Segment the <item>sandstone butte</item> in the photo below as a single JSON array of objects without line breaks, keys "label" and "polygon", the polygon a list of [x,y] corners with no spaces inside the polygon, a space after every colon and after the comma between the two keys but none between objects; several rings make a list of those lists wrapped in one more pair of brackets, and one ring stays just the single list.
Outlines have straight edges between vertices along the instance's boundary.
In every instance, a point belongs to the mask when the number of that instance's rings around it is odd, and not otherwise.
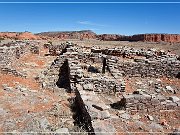
[{"label": "sandstone butte", "polygon": [[32,40],[36,40],[41,39],[39,36],[35,35],[30,32],[0,32],[0,38],[7,39],[11,39],[22,40],[27,39]]},{"label": "sandstone butte", "polygon": [[84,30],[82,31],[73,31],[55,32],[45,32],[34,34],[33,34],[29,32],[0,32],[0,38],[11,39],[23,40],[24,39],[34,40],[43,39],[62,39],[60,40],[69,39],[81,39],[79,40],[88,39],[96,39],[106,41],[134,41],[153,42],[165,42],[176,43],[180,42],[180,34],[140,34],[129,36],[120,35],[116,34],[104,34],[98,35],[90,30]]}]

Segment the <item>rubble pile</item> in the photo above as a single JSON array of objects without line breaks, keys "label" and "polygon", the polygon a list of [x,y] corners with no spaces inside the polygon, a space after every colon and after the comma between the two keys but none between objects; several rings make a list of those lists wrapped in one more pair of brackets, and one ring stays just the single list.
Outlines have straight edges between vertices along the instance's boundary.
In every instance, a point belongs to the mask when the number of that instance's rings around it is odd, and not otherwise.
[{"label": "rubble pile", "polygon": [[67,47],[66,43],[62,43],[59,45],[49,45],[46,47],[50,49],[49,50],[50,55],[55,56],[61,55],[59,54],[63,52],[64,52]]},{"label": "rubble pile", "polygon": [[0,49],[0,58],[1,56],[0,61],[0,63],[1,67],[10,66],[13,60],[14,61],[17,57],[18,59],[23,52],[24,52],[25,44],[20,44],[22,45],[14,45],[9,47],[7,46],[1,46]]}]

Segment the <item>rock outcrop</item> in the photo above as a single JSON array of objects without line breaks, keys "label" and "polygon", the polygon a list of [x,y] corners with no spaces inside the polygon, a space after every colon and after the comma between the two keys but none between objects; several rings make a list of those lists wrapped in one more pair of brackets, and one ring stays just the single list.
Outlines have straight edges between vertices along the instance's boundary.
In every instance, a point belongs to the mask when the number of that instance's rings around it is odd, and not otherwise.
[{"label": "rock outcrop", "polygon": [[29,32],[24,32],[19,34],[18,34],[16,38],[20,40],[24,39],[28,39],[35,40],[40,39],[40,37],[33,34]]},{"label": "rock outcrop", "polygon": [[178,34],[140,34],[138,35],[128,36],[129,40],[132,41],[140,41],[155,42],[169,42],[173,43],[176,42],[180,42],[180,35]]},{"label": "rock outcrop", "polygon": [[59,39],[63,40],[68,39],[81,39],[79,40],[88,39],[96,39],[104,41],[133,41],[152,42],[162,42],[179,43],[180,41],[180,34],[140,34],[129,36],[114,34],[102,34],[98,35],[90,30],[83,30],[81,31],[73,31],[55,32],[44,32],[35,34],[35,35],[29,32],[0,32],[0,38],[5,39],[11,39],[22,40],[27,39],[32,40],[43,39],[47,40],[48,39]]},{"label": "rock outcrop", "polygon": [[24,39],[35,40],[40,39],[40,37],[35,35],[30,32],[0,32],[0,38],[5,39],[9,39],[24,40]]},{"label": "rock outcrop", "polygon": [[104,35],[99,35],[97,36],[99,40],[110,41],[136,41],[151,42],[165,42],[176,43],[180,42],[180,35],[178,34],[141,34],[130,36],[125,36],[113,34],[102,34]]}]

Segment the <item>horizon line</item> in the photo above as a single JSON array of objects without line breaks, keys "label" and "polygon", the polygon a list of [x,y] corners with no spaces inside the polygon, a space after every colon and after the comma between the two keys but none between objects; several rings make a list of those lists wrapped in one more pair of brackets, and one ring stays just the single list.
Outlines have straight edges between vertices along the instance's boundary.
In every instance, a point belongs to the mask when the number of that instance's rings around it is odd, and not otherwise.
[{"label": "horizon line", "polygon": [[113,2],[115,1],[111,2],[102,2],[98,1],[94,2],[96,1],[92,2],[77,2],[79,1],[75,2],[64,2],[66,1],[62,2],[34,2],[30,1],[24,2],[17,2],[19,1],[15,2],[7,2],[3,1],[5,2],[0,2],[0,4],[180,4],[180,0],[179,2],[169,2],[171,1],[167,2],[157,2],[159,1],[155,2],[149,2],[151,1],[147,2],[142,2],[144,1],[140,2],[141,1],[137,2]]},{"label": "horizon line", "polygon": [[38,32],[26,31],[0,31],[0,33],[25,33],[25,32],[34,34],[34,35],[38,34],[49,33],[65,33],[70,32],[68,33],[77,32],[90,31],[96,34],[97,35],[107,35],[105,34],[109,35],[113,35],[128,36],[139,35],[143,35],[148,34],[146,35],[151,34],[149,35],[154,34],[160,34],[175,35],[180,35],[180,33],[172,33],[174,32],[170,33],[162,32],[163,33],[159,32],[151,33],[152,32],[147,33],[149,32],[141,33],[128,34],[116,33],[98,33],[94,31],[90,30],[73,30],[75,31],[71,30],[73,31],[69,30],[71,31],[66,30],[64,31],[42,31]]}]

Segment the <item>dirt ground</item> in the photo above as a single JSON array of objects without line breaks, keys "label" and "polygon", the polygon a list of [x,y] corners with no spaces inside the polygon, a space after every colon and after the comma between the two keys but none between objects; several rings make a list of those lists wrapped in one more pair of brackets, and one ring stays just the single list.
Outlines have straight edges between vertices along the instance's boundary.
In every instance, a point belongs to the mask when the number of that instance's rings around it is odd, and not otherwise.
[{"label": "dirt ground", "polygon": [[111,48],[115,47],[124,46],[140,49],[142,48],[147,49],[154,48],[158,50],[161,50],[170,51],[175,54],[180,55],[180,43],[167,43],[163,42],[159,43],[151,42],[137,42],[121,41],[108,41],[92,40],[81,40],[83,41],[77,40],[57,40],[52,42],[54,43],[52,44],[57,44],[61,42],[70,41],[71,41],[79,45],[87,47],[99,46],[101,48]]}]

